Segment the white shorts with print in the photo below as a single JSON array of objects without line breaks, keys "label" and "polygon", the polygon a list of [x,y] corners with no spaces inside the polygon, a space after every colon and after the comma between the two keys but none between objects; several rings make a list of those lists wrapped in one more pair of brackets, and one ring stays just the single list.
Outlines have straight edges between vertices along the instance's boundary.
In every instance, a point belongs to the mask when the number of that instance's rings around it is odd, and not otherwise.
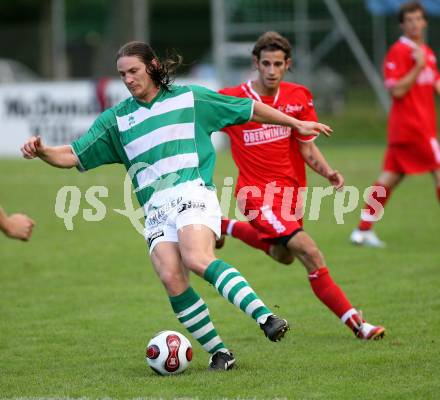
[{"label": "white shorts with print", "polygon": [[221,212],[219,203],[217,198],[216,191],[200,185],[189,185],[180,194],[172,199],[168,197],[162,202],[155,200],[155,207],[150,207],[146,214],[144,236],[148,243],[151,254],[155,246],[161,242],[178,242],[178,230],[188,225],[204,225],[211,229],[219,239],[221,232]]}]

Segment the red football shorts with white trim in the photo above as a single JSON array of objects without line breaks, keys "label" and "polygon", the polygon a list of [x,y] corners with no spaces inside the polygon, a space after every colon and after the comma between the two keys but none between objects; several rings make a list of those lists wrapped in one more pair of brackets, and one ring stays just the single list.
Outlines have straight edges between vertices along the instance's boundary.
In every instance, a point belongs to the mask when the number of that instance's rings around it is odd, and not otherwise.
[{"label": "red football shorts with white trim", "polygon": [[237,204],[240,210],[246,217],[250,223],[258,232],[258,238],[264,241],[275,242],[277,238],[288,236],[299,229],[303,227],[302,212],[302,198],[296,199],[296,190],[292,201],[283,201],[283,196],[275,196],[273,202],[265,202],[263,198],[256,198],[250,197],[245,201],[242,199],[238,199]]},{"label": "red football shorts with white trim", "polygon": [[409,174],[419,174],[433,171],[440,168],[440,146],[436,138],[432,138],[429,140],[422,140],[414,143],[390,144],[387,149],[384,157],[383,170],[396,173]]}]

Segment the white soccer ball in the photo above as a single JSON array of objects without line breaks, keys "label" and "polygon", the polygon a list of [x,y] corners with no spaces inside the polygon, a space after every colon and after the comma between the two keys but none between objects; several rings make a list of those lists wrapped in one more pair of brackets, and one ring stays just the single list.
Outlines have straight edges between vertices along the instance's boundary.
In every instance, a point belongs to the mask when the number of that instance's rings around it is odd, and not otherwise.
[{"label": "white soccer ball", "polygon": [[157,333],[150,341],[147,346],[146,353],[146,360],[149,366],[157,373],[161,375],[168,375],[181,373],[187,369],[192,358],[192,347],[190,342],[185,336],[178,332],[168,330]]}]

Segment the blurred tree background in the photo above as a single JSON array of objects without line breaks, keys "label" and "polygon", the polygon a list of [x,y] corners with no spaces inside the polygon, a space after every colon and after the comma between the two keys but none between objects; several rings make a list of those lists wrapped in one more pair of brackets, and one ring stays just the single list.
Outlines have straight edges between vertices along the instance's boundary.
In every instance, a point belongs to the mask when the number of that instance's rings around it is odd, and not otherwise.
[{"label": "blurred tree background", "polygon": [[[104,75],[115,75],[114,64],[114,56],[118,47],[125,42],[133,39],[133,25],[131,21],[135,2],[124,0],[65,0],[65,18],[68,76],[72,78],[95,78]],[[171,0],[161,1],[149,0],[148,30],[151,44],[161,56],[166,55],[166,50],[175,49],[183,54],[187,64],[199,61],[205,54],[209,54],[211,42],[210,13],[210,2],[205,0]],[[50,8],[51,0],[1,0],[0,5],[0,58],[8,58],[22,62],[42,77],[50,79],[53,75],[49,60],[50,45],[47,32],[50,27]]]},{"label": "blurred tree background", "polygon": [[[65,0],[65,23],[67,58],[67,76],[73,78],[94,78],[106,75],[115,75],[113,60],[115,52],[121,44],[134,38],[132,18],[136,13],[136,0]],[[175,49],[183,55],[187,64],[186,71],[196,63],[210,60],[212,43],[210,1],[206,0],[148,0],[148,14],[145,18],[149,41],[161,56],[167,55],[165,51]],[[50,32],[51,0],[1,0],[0,5],[0,58],[10,58],[21,62],[28,66],[44,79],[54,77],[50,59]],[[340,4],[369,55],[373,57],[374,46],[372,17],[361,0],[338,0]],[[352,80],[362,83],[364,79],[360,70],[346,43],[342,40],[325,58],[325,63],[345,76],[350,76]],[[321,0],[308,0],[309,18],[319,20],[329,19],[328,11]],[[430,18],[429,42],[435,51],[440,48],[440,18]],[[395,16],[385,17],[386,41],[388,45],[398,37],[400,33]],[[235,0],[242,4],[242,19],[259,12],[260,2],[256,0]],[[272,2],[274,11],[279,7],[280,13],[292,6],[292,0],[277,0]],[[317,31],[311,35],[312,46],[322,40],[324,33]],[[255,35],[250,35],[248,40],[255,41]]]},{"label": "blurred tree background", "polygon": [[[140,31],[162,58],[172,49],[182,54],[186,65],[180,70],[180,74],[192,73],[193,66],[210,78],[215,77],[213,23],[220,17],[211,11],[211,0],[0,0],[0,59],[16,60],[33,70],[42,80],[67,79],[79,79],[96,80],[103,77],[117,77],[114,61],[115,54],[120,45],[130,40],[139,39]],[[385,142],[386,113],[380,104],[346,41],[341,39],[324,57],[319,67],[313,68],[310,82],[302,80],[298,62],[302,57],[298,39],[291,28],[289,37],[294,45],[293,54],[294,67],[293,74],[286,75],[286,79],[306,83],[315,95],[316,105],[320,118],[333,126],[338,133],[330,143],[362,143]],[[311,49],[315,49],[339,22],[332,19],[324,0],[223,0],[234,12],[234,21],[252,22],[260,21],[265,23],[264,29],[280,30],[284,34],[277,21],[286,21],[295,28],[296,4],[306,4],[308,9]],[[364,0],[337,0],[368,55],[380,70],[382,58],[378,48],[383,51],[400,36],[399,26],[395,15],[375,17],[367,10]],[[62,15],[63,35],[60,39],[66,50],[66,57],[62,63],[64,74],[57,74],[54,61],[62,58],[54,45],[54,5],[63,5]],[[245,49],[238,69],[232,69],[227,77],[230,84],[243,80],[251,69],[250,51]],[[440,17],[429,16],[428,42],[438,55],[440,48]],[[253,43],[262,31],[251,29],[236,39]],[[376,30],[379,17],[383,30]],[[235,40],[232,33],[229,39]],[[235,67],[234,60],[229,64]]]}]

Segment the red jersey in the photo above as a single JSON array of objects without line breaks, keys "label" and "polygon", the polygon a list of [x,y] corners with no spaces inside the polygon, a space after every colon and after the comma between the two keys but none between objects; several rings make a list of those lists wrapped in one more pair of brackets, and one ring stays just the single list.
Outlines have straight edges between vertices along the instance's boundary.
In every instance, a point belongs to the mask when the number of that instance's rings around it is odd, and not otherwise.
[{"label": "red jersey", "polygon": [[[436,58],[431,48],[426,45],[422,46],[426,56],[426,65],[419,75],[416,81],[406,94],[401,99],[393,98],[388,123],[388,140],[390,144],[395,143],[406,143],[430,139],[437,136],[434,90],[434,86],[440,75],[437,67]],[[416,44],[406,37],[402,36],[390,49],[386,56],[383,67],[384,71],[385,86],[390,89],[414,67],[415,63],[412,54]]]},{"label": "red jersey", "polygon": [[[235,194],[244,186],[257,186],[263,191],[267,183],[275,181],[278,187],[299,187],[306,186],[305,164],[298,148],[298,141],[313,141],[316,136],[302,136],[297,131],[292,132],[291,128],[275,125],[262,124],[251,121],[242,125],[229,126],[222,129],[231,139],[231,153],[238,168],[239,174]],[[259,96],[252,88],[251,81],[234,87],[220,90],[221,94],[239,97],[247,97],[260,101],[281,111],[288,115],[301,120],[317,121],[317,116],[314,108],[312,95],[306,87],[293,83],[281,82],[278,92],[275,96]]]}]

